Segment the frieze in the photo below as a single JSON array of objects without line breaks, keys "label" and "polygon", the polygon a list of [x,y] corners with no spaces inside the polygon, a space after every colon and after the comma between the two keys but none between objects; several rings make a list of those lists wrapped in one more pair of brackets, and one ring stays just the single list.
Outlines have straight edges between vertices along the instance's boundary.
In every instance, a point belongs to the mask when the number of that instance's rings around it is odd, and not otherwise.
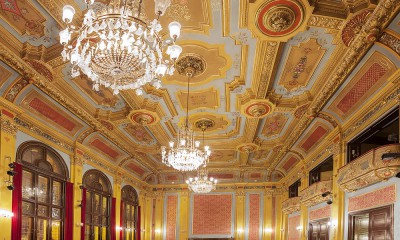
[{"label": "frieze", "polygon": [[391,49],[395,52],[400,56],[400,39],[397,37],[387,32],[384,32],[379,39],[379,42],[383,44]]},{"label": "frieze", "polygon": [[394,100],[397,101],[400,94],[400,88],[397,88],[396,91],[395,91],[388,96],[382,99],[381,101],[374,105],[374,107],[368,112],[361,117],[361,119],[356,122],[345,131],[344,131],[343,135],[343,139],[344,139],[354,132],[356,130],[365,123],[379,111],[385,106],[389,103]]},{"label": "frieze", "polygon": [[308,22],[308,26],[319,27],[327,28],[336,30],[340,30],[344,22],[344,20],[336,18],[332,18],[324,16],[314,15],[312,16],[311,16]]},{"label": "frieze", "polygon": [[49,134],[45,132],[41,129],[19,118],[15,118],[15,123],[20,126],[42,137],[69,151],[69,152],[73,152],[75,148],[66,143],[55,138]]},{"label": "frieze", "polygon": [[259,86],[257,92],[257,99],[263,99],[265,98],[270,80],[271,75],[274,68],[274,64],[275,56],[276,55],[278,50],[279,44],[278,42],[271,41],[267,42],[267,43],[264,60],[262,62],[264,63],[262,67]]},{"label": "frieze", "polygon": [[18,127],[13,121],[11,118],[5,117],[2,115],[0,115],[1,119],[1,130],[15,137],[17,132],[18,132]]}]

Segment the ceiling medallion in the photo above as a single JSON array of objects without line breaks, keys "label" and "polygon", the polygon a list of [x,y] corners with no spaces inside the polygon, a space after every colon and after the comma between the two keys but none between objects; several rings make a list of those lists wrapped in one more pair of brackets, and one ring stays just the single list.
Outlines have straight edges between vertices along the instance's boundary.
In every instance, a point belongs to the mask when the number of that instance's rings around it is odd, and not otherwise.
[{"label": "ceiling medallion", "polygon": [[[187,86],[186,109],[186,120],[184,126],[178,130],[177,141],[169,141],[169,150],[164,146],[161,147],[162,162],[168,166],[173,168],[179,171],[192,171],[197,169],[203,165],[205,166],[208,162],[211,151],[209,150],[209,146],[204,145],[204,133],[210,123],[205,121],[198,125],[201,129],[203,133],[203,140],[204,150],[200,149],[200,141],[194,141],[194,133],[193,129],[189,125],[189,98],[190,90],[189,85],[190,79],[194,76],[201,70],[201,66],[198,64],[192,64],[188,61],[184,70],[184,71],[178,73],[185,74],[188,78]],[[177,61],[177,67],[180,68],[180,63]]]},{"label": "ceiling medallion", "polygon": [[282,7],[275,7],[268,11],[264,16],[264,23],[266,24],[267,28],[275,32],[281,32],[289,28],[293,23],[295,19],[295,14],[290,8]]},{"label": "ceiling medallion", "polygon": [[134,124],[145,125],[153,125],[157,123],[159,119],[158,118],[156,114],[156,113],[146,110],[135,110],[130,113],[128,117]]},{"label": "ceiling medallion", "polygon": [[207,129],[214,127],[215,123],[213,120],[205,118],[204,118],[197,120],[195,123],[196,128],[201,129],[201,131],[205,131]]},{"label": "ceiling medallion", "polygon": [[242,105],[242,113],[246,116],[250,118],[262,118],[273,111],[274,106],[270,101],[266,100],[252,100],[247,103]]},{"label": "ceiling medallion", "polygon": [[277,0],[267,2],[260,7],[257,13],[256,18],[256,25],[259,30],[264,34],[268,36],[275,37],[285,36],[291,33],[297,29],[302,23],[304,19],[304,14],[303,10],[301,6],[298,2],[291,0]]},{"label": "ceiling medallion", "polygon": [[245,153],[249,153],[257,151],[259,148],[259,146],[253,143],[244,143],[239,145],[235,148],[240,152]]},{"label": "ceiling medallion", "polygon": [[[155,12],[158,17],[150,22],[144,12],[141,0],[111,0],[108,5],[101,5],[100,10],[94,7],[95,0],[85,0],[88,7],[81,25],[76,27],[71,23],[76,10],[70,5],[64,5],[62,19],[68,26],[60,32],[60,42],[64,47],[61,54],[64,60],[72,63],[71,77],[79,76],[81,72],[93,81],[93,88],[98,92],[100,85],[111,88],[114,94],[118,94],[120,90],[135,89],[138,95],[142,94],[142,86],[150,82],[156,88],[162,87],[160,79],[166,74],[173,75],[175,63],[183,49],[175,43],[180,34],[181,25],[177,22],[170,22],[169,27],[171,40],[164,42],[161,35],[162,27],[158,19],[163,15],[171,4],[171,0],[155,0]],[[163,50],[170,60],[163,60]]]},{"label": "ceiling medallion", "polygon": [[183,75],[192,74],[191,78],[192,77],[198,76],[204,72],[206,68],[206,63],[204,59],[201,56],[193,54],[182,56],[176,63],[176,70],[177,70],[179,74]]}]

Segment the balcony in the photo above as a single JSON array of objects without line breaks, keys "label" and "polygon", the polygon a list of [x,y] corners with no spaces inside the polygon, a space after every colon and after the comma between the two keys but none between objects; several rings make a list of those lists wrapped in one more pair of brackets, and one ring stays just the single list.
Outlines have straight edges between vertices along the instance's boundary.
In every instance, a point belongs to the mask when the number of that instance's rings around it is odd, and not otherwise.
[{"label": "balcony", "polygon": [[292,197],[282,202],[282,211],[289,214],[293,212],[296,212],[300,210],[300,197]]},{"label": "balcony", "polygon": [[400,144],[390,144],[373,149],[367,152],[346,165],[340,168],[338,172],[338,184],[340,188],[344,191],[348,192],[357,190],[381,181],[386,180],[392,177],[397,174],[400,170],[400,158],[396,158],[384,160],[382,160],[382,154],[389,153],[400,153]]},{"label": "balcony", "polygon": [[328,192],[332,192],[332,180],[325,180],[327,181],[323,181],[317,182],[302,190],[299,195],[300,195],[301,199],[301,203],[307,206],[311,206],[328,200],[329,196],[325,197],[321,197],[322,193]]}]

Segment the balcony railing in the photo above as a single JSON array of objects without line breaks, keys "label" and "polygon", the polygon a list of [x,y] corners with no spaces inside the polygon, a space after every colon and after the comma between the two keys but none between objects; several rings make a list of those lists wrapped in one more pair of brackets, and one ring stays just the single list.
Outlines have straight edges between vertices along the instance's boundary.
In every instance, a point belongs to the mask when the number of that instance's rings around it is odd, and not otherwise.
[{"label": "balcony railing", "polygon": [[308,187],[302,190],[299,194],[301,198],[301,203],[307,206],[309,206],[317,204],[328,200],[329,196],[323,197],[322,196],[323,193],[328,192],[332,192],[332,180],[328,180],[326,181],[322,181],[314,183]]},{"label": "balcony railing", "polygon": [[282,211],[286,213],[290,213],[299,211],[300,209],[300,197],[292,197],[282,202]]},{"label": "balcony railing", "polygon": [[340,168],[338,172],[338,183],[341,189],[348,192],[357,190],[373,184],[387,179],[397,174],[400,170],[400,158],[390,158],[382,160],[382,155],[386,153],[400,153],[400,144],[390,144],[373,149],[362,155],[346,165]]}]

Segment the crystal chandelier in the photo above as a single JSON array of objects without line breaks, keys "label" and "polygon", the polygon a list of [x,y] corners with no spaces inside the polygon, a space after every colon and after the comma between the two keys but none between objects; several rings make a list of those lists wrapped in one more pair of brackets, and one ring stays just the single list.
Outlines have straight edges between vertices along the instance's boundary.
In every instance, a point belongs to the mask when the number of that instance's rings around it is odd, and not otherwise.
[{"label": "crystal chandelier", "polygon": [[[182,171],[192,171],[198,169],[202,165],[206,163],[211,153],[208,146],[204,146],[204,150],[200,150],[200,141],[194,141],[194,133],[192,129],[189,125],[188,119],[189,97],[189,83],[190,77],[194,76],[196,70],[191,67],[185,68],[185,73],[188,78],[187,91],[186,107],[187,107],[185,124],[182,128],[178,130],[178,134],[176,144],[173,140],[169,142],[169,150],[165,146],[161,146],[162,162],[168,166],[172,167],[177,170]],[[203,133],[204,137],[204,135],[204,128]]]},{"label": "crystal chandelier", "polygon": [[[155,12],[158,18],[149,22],[142,8],[142,0],[111,0],[108,5],[94,4],[95,0],[85,0],[88,7],[83,19],[82,26],[78,28],[71,23],[76,10],[70,5],[63,6],[63,20],[68,26],[60,32],[60,42],[64,47],[61,54],[64,60],[72,64],[71,76],[76,77],[82,72],[93,81],[93,89],[98,92],[100,85],[111,88],[114,94],[118,94],[120,90],[136,89],[136,94],[142,94],[142,86],[148,83],[159,89],[161,86],[160,78],[167,74],[172,75],[175,70],[174,63],[182,51],[181,47],[175,44],[176,40],[180,35],[181,24],[172,21],[169,25],[170,36],[173,40],[163,42],[160,32],[162,28],[158,19],[163,15],[171,4],[171,0],[155,0]],[[163,60],[163,51],[166,47],[165,54],[169,55],[170,60]]]},{"label": "crystal chandelier", "polygon": [[211,178],[213,177],[208,178],[208,172],[206,168],[206,165],[204,165],[198,170],[197,175],[198,176],[193,179],[194,178],[189,178],[186,182],[188,185],[189,190],[190,190],[196,193],[208,193],[216,189],[217,179]]}]

